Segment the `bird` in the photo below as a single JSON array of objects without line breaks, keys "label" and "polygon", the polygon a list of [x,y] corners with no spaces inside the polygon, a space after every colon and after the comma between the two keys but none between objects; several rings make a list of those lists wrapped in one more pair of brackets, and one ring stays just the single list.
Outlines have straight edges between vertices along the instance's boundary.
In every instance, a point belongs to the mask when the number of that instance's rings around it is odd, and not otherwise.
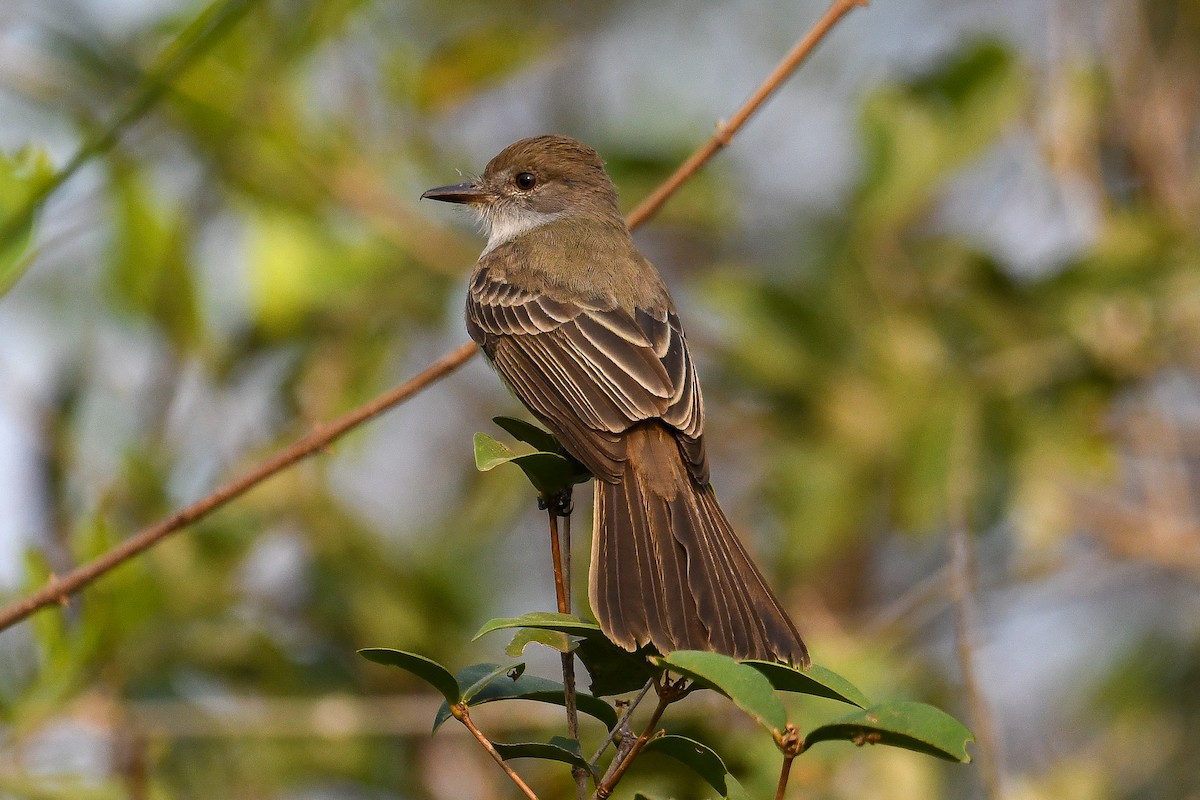
[{"label": "bird", "polygon": [[703,436],[705,412],[697,373],[677,311],[661,275],[636,247],[618,207],[618,193],[597,150],[575,139],[557,134],[517,140],[491,159],[482,173],[464,182],[428,189],[421,198],[466,205],[482,220],[488,239],[469,279],[465,315],[469,335],[514,394],[594,476],[594,513],[588,587],[591,608],[604,636],[630,652],[651,645],[661,653],[683,650],[711,650],[739,660],[766,660],[804,668],[810,661],[798,630],[732,527],[713,490]]}]

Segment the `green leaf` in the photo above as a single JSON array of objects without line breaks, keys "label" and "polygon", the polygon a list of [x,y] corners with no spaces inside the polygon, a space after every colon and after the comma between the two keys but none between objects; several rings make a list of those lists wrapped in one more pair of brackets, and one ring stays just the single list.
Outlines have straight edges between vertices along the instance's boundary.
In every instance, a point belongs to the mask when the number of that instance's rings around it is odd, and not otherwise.
[{"label": "green leaf", "polygon": [[557,761],[584,768],[594,773],[581,751],[579,742],[570,738],[555,736],[547,742],[503,743],[495,742],[492,744],[504,760],[519,758],[534,758]]},{"label": "green leaf", "polygon": [[966,749],[967,743],[974,741],[974,736],[961,722],[935,707],[918,702],[899,701],[881,704],[833,721],[815,729],[805,737],[805,749],[820,741],[846,740],[858,744],[880,744],[907,749],[962,763],[969,763],[971,758]]},{"label": "green leaf", "polygon": [[692,739],[676,735],[666,735],[650,740],[644,748],[644,753],[657,752],[675,759],[688,766],[724,797],[733,800],[744,800],[747,796],[744,789],[729,773],[723,761],[718,754],[706,745]]},{"label": "green leaf", "polygon": [[510,642],[505,648],[505,653],[514,659],[521,656],[527,646],[531,643],[541,644],[565,654],[571,652],[576,649],[579,644],[566,634],[556,631],[531,628],[525,628],[517,631]]},{"label": "green leaf", "polygon": [[[10,157],[0,153],[0,219],[9,220],[54,172],[53,168],[44,152],[26,147]],[[11,230],[5,240],[0,241],[0,296],[12,287],[32,262],[26,252],[33,233],[34,216],[30,215]]]},{"label": "green leaf", "polygon": [[576,653],[585,666],[591,679],[589,686],[591,693],[598,696],[611,696],[639,690],[659,671],[649,662],[649,654],[655,652],[650,644],[635,652],[629,652],[602,636],[588,636],[579,643]]},{"label": "green leaf", "polygon": [[431,659],[413,653],[386,648],[366,648],[358,651],[361,656],[375,663],[404,669],[429,683],[443,695],[449,705],[460,703],[462,695],[460,685],[453,675],[444,667]]},{"label": "green leaf", "polygon": [[519,441],[526,443],[541,452],[562,453],[563,449],[559,441],[554,435],[535,424],[516,418],[504,416],[496,416],[492,421]]},{"label": "green leaf", "polygon": [[[626,651],[606,638],[598,625],[571,615],[552,612],[535,612],[514,618],[499,618],[488,621],[475,635],[474,640],[496,630],[519,628],[556,632],[583,639],[575,648],[591,677],[590,691],[596,696],[610,696],[640,689],[655,672],[648,660],[649,647],[635,652]],[[519,643],[515,637],[507,652],[515,658],[521,652],[513,650]],[[556,644],[546,641],[544,643],[563,651]],[[531,636],[529,640],[542,641]]]},{"label": "green leaf", "polygon": [[571,615],[554,612],[531,612],[515,618],[495,618],[485,623],[473,637],[472,642],[487,634],[498,630],[518,628],[530,628],[555,631],[575,636],[603,636],[598,625]]},{"label": "green leaf", "polygon": [[857,687],[841,676],[826,668],[813,663],[805,670],[800,670],[781,663],[752,660],[743,662],[757,670],[765,676],[776,690],[806,694],[833,699],[863,708],[870,706],[870,701]]},{"label": "green leaf", "polygon": [[[562,684],[542,677],[524,674],[514,679],[499,678],[482,687],[469,702],[472,707],[499,700],[519,699],[565,705],[565,694]],[[610,730],[616,725],[617,717],[614,708],[598,698],[588,694],[576,693],[578,710],[602,722]],[[475,665],[460,672],[458,679],[459,684],[473,684],[486,672],[490,672],[497,665]],[[451,715],[450,706],[444,703],[437,713],[433,726],[435,732]]]},{"label": "green leaf", "polygon": [[723,694],[772,733],[782,732],[787,722],[785,709],[767,678],[753,667],[742,664],[723,654],[700,651],[676,651],[653,660],[661,666],[690,678]]},{"label": "green leaf", "polygon": [[505,464],[512,463],[520,467],[536,490],[543,496],[553,496],[586,479],[580,480],[572,463],[565,456],[555,453],[541,452],[517,453],[506,445],[483,433],[475,433],[474,444],[476,466],[479,471],[488,471]]},{"label": "green leaf", "polygon": [[525,670],[525,665],[522,661],[506,665],[480,664],[465,668],[459,672],[456,678],[460,685],[468,687],[462,691],[462,701],[468,703],[487,686],[499,678],[504,677],[514,680],[522,675]]}]

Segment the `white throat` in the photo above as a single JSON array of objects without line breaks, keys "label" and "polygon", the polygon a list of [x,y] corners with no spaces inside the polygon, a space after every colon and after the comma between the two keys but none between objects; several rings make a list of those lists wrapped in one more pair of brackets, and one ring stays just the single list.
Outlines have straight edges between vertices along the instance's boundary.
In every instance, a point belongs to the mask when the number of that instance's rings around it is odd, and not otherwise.
[{"label": "white throat", "polygon": [[563,218],[568,215],[566,211],[547,213],[523,209],[517,211],[501,211],[485,218],[488,228],[489,236],[487,244],[481,255],[487,254],[497,247],[529,231]]}]

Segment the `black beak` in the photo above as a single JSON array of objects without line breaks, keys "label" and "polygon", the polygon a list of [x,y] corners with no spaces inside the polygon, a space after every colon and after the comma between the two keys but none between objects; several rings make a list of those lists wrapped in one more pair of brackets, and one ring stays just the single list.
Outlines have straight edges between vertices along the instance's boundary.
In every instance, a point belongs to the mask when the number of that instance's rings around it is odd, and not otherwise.
[{"label": "black beak", "polygon": [[446,202],[465,204],[481,203],[491,198],[491,194],[476,184],[469,182],[432,188],[426,191],[421,195],[421,199],[431,199]]}]

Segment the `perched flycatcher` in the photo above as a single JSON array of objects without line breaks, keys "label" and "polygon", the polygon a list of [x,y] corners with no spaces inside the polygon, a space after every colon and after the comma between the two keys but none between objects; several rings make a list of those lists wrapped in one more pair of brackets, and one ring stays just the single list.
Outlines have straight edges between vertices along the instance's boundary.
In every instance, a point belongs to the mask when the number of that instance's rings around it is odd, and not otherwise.
[{"label": "perched flycatcher", "polygon": [[571,138],[550,135],[520,140],[501,151],[474,181],[427,190],[421,197],[468,205],[485,221],[489,238],[470,280],[465,316],[470,335],[516,395],[595,476],[595,510],[589,588],[592,608],[605,635],[631,651],[651,642],[661,653],[682,649],[713,650],[736,658],[776,660],[804,667],[808,652],[793,623],[748,555],[718,503],[710,483],[703,439],[704,410],[698,379],[674,305],[658,272],[635,247],[618,208],[615,188],[595,150]]}]

